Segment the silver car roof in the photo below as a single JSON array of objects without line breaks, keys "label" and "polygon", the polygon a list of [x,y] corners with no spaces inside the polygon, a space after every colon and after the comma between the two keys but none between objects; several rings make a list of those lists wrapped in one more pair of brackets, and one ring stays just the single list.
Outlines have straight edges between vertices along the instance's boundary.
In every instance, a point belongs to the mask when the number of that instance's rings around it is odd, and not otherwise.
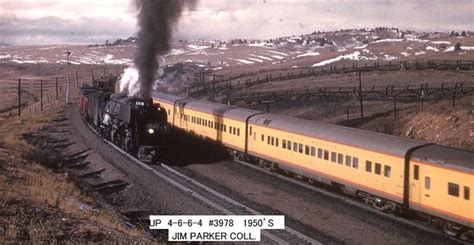
[{"label": "silver car roof", "polygon": [[413,148],[413,147],[425,144],[425,142],[415,140],[358,129],[301,119],[273,114],[263,114],[252,117],[248,122],[255,124],[306,136],[348,145],[355,147],[367,149],[382,153],[403,157],[409,149]]}]

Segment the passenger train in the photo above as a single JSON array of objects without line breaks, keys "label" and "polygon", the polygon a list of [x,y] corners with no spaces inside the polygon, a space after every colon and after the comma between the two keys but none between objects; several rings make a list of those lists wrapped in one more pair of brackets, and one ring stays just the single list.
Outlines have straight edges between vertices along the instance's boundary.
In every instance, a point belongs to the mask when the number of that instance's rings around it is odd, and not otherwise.
[{"label": "passenger train", "polygon": [[169,126],[196,136],[221,143],[230,150],[235,157],[252,162],[256,162],[270,170],[280,169],[314,181],[318,181],[338,188],[345,193],[359,198],[379,210],[421,218],[430,224],[444,229],[448,234],[470,239],[474,238],[474,200],[470,193],[474,188],[474,152],[462,150],[420,141],[351,128],[294,118],[252,110],[182,98],[177,96],[156,92],[152,96],[154,102],[165,109]]}]

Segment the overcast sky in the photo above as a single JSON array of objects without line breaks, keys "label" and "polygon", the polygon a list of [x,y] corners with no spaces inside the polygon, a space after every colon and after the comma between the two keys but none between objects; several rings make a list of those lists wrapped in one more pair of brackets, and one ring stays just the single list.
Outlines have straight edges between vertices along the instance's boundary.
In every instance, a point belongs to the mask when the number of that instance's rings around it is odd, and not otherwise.
[{"label": "overcast sky", "polygon": [[[227,0],[201,0],[196,9],[185,11],[177,27],[175,35],[176,39],[210,38],[215,39],[244,38],[259,39],[302,34],[320,30],[335,30],[343,28],[354,28],[385,26],[424,31],[474,30],[474,0],[415,0],[409,1],[395,0]],[[5,43],[21,45],[72,43],[102,43],[106,40],[112,40],[135,35],[137,28],[135,19],[136,11],[132,0],[0,0],[0,43]]]}]

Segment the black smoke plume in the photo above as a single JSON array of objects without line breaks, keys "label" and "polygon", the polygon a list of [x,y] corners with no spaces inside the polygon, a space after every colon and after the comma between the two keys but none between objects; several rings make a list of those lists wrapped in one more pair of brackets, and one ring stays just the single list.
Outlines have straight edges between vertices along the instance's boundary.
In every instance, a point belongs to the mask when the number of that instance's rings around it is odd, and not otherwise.
[{"label": "black smoke plume", "polygon": [[137,53],[135,57],[134,62],[138,69],[139,73],[139,78],[138,83],[139,89],[138,96],[142,98],[147,99],[151,97],[151,91],[156,71],[159,67],[158,56],[165,54],[170,50],[170,41],[175,25],[179,19],[185,7],[192,9],[196,6],[198,0],[135,0],[139,12],[137,17],[139,26],[138,39],[137,41],[138,47]]}]

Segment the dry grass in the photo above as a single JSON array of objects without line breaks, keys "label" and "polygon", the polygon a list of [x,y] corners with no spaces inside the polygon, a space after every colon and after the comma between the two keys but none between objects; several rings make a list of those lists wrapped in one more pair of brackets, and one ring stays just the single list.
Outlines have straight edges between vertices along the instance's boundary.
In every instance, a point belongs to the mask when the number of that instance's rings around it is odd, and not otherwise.
[{"label": "dry grass", "polygon": [[102,208],[90,197],[81,192],[68,178],[65,173],[53,171],[43,166],[54,159],[43,150],[31,145],[25,140],[24,135],[40,131],[45,127],[58,115],[55,111],[34,116],[28,116],[0,122],[0,240],[4,241],[29,242],[35,243],[64,241],[69,242],[100,241],[108,240],[125,242],[142,241],[148,240],[139,230],[126,228],[122,223],[120,217]]}]

